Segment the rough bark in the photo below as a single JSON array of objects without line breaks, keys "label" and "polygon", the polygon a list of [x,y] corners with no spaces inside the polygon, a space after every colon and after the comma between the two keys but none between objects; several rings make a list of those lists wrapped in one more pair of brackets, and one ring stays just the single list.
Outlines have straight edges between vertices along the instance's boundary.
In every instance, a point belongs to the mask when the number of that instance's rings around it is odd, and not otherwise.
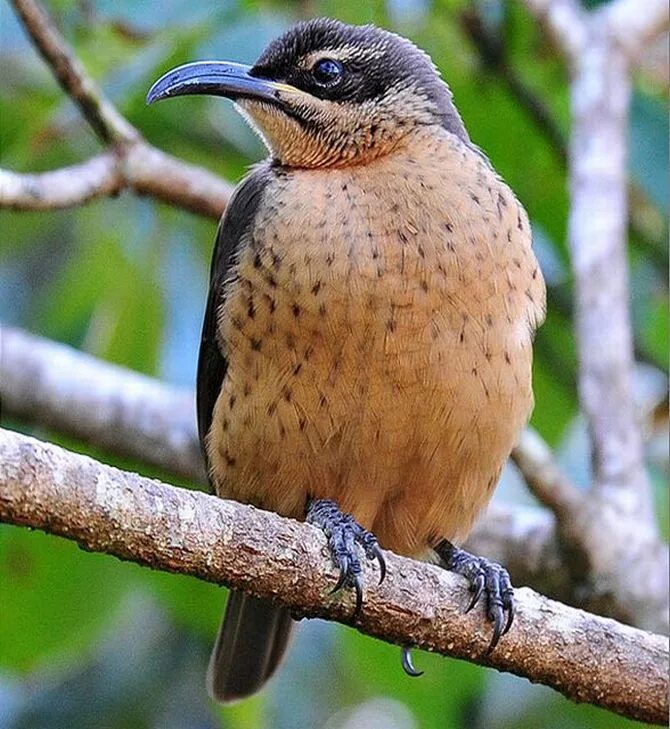
[{"label": "rough bark", "polygon": [[84,549],[104,552],[158,569],[183,573],[280,601],[300,616],[326,618],[353,625],[362,632],[387,641],[413,645],[513,673],[552,687],[576,701],[587,702],[645,722],[666,723],[668,708],[668,639],[557,603],[526,588],[516,590],[517,611],[513,628],[491,655],[485,654],[491,632],[480,610],[462,615],[467,596],[464,580],[439,568],[387,553],[388,575],[382,585],[377,585],[378,571],[368,564],[365,569],[366,589],[363,610],[357,618],[352,617],[353,600],[351,594],[329,594],[337,577],[326,554],[324,537],[316,528],[243,505],[175,487],[103,465],[96,461],[9,431],[0,431],[0,520],[37,528],[77,541]]}]

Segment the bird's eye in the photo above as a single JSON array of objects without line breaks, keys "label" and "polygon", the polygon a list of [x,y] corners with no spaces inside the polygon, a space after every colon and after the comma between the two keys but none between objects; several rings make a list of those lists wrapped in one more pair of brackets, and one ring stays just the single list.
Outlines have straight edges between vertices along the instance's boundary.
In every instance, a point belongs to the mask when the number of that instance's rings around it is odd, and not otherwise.
[{"label": "bird's eye", "polygon": [[324,85],[333,85],[339,82],[343,72],[343,66],[341,62],[329,58],[325,58],[316,62],[312,69],[312,74],[317,83]]}]

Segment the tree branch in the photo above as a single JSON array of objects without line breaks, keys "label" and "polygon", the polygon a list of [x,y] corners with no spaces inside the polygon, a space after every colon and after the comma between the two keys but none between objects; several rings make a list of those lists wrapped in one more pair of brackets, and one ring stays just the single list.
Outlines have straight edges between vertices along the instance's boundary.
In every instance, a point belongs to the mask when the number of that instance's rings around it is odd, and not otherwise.
[{"label": "tree branch", "polygon": [[670,23],[670,15],[668,4],[665,0],[647,0],[643,4],[637,0],[616,0],[603,7],[602,12],[611,37],[621,46],[633,61],[638,61],[649,43],[669,27]]},{"label": "tree branch", "polygon": [[87,458],[9,431],[0,431],[0,520],[41,529],[74,540],[87,550],[101,551],[157,569],[193,575],[201,579],[249,591],[256,596],[274,599],[292,608],[300,616],[321,617],[349,624],[369,635],[404,645],[408,644],[504,670],[549,685],[577,701],[588,702],[643,721],[664,723],[667,716],[667,639],[553,602],[526,588],[517,589],[517,613],[513,629],[491,655],[485,655],[491,631],[480,614],[461,614],[467,598],[464,580],[437,567],[387,554],[388,576],[381,586],[376,586],[378,574],[369,564],[365,567],[366,597],[360,617],[352,619],[352,595],[329,595],[337,576],[328,558],[323,535],[316,528],[243,505],[175,487],[105,466]]},{"label": "tree branch", "polygon": [[[573,0],[526,0],[530,9],[549,24],[572,66],[571,105],[573,123],[569,154],[571,201],[569,240],[575,283],[575,319],[579,359],[579,394],[591,435],[594,471],[593,487],[570,523],[570,533],[561,535],[588,558],[588,563],[577,567],[585,580],[597,586],[595,593],[617,595],[625,619],[635,614],[644,626],[668,624],[668,549],[659,540],[633,397],[632,379],[634,360],[626,243],[627,217],[627,136],[631,89],[629,59],[631,44],[624,50],[614,32],[631,10],[630,0],[616,0],[590,13],[581,11]],[[641,43],[663,27],[656,1],[640,7],[633,34]]]},{"label": "tree branch", "polygon": [[100,197],[114,195],[125,188],[212,218],[220,218],[232,191],[232,186],[204,169],[181,161],[157,149],[144,141],[140,133],[117,110],[88,75],[69,46],[59,33],[40,4],[35,0],[11,0],[25,28],[61,86],[79,107],[83,115],[102,143],[108,145],[108,151],[81,164],[39,174],[22,174],[0,169],[0,207],[23,210],[51,210],[80,205]]},{"label": "tree branch", "polygon": [[103,144],[137,141],[140,137],[139,132],[127,121],[105,97],[95,83],[88,75],[70,48],[61,36],[40,4],[34,0],[12,0],[13,5],[23,24],[43,58],[52,70],[59,84],[79,107],[82,113]]}]

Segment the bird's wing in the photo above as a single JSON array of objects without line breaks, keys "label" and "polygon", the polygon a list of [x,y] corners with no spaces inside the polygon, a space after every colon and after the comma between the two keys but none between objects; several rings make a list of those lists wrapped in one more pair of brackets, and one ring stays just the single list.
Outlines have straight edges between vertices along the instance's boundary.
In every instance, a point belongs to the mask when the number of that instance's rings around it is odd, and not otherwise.
[{"label": "bird's wing", "polygon": [[230,280],[231,269],[238,256],[239,250],[248,243],[253,221],[261,200],[272,175],[270,166],[264,165],[257,168],[238,186],[225,211],[217,232],[210,273],[210,285],[202,331],[197,372],[197,415],[199,439],[206,459],[205,439],[211,425],[213,412],[227,369],[227,360],[220,347],[217,335],[217,314],[225,297],[225,289]]}]

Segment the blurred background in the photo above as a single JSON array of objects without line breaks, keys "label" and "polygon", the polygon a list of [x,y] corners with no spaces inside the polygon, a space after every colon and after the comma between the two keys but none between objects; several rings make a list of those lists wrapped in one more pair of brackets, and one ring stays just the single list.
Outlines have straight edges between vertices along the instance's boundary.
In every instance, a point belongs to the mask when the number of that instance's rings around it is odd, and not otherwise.
[{"label": "blurred background", "polygon": [[[5,729],[177,729],[348,728],[391,729],[633,727],[633,723],[597,709],[574,705],[549,689],[466,663],[417,652],[414,660],[425,676],[411,680],[400,669],[399,649],[338,626],[316,621],[303,622],[285,667],[264,693],[242,704],[222,710],[209,702],[204,691],[205,666],[226,595],[225,590],[188,578],[154,572],[98,554],[85,554],[69,541],[0,524],[0,728]],[[536,407],[532,420],[575,482],[585,487],[590,478],[584,425],[577,414],[575,352],[571,326],[571,278],[565,244],[568,205],[565,156],[569,129],[567,72],[559,53],[520,2],[437,0],[258,2],[239,0],[212,3],[195,0],[49,0],[50,13],[87,68],[126,117],[156,146],[236,182],[265,153],[259,141],[225,100],[195,97],[147,108],[143,102],[148,87],[165,69],[190,60],[217,57],[251,63],[269,41],[298,19],[326,15],[354,23],[374,22],[408,36],[429,52],[449,83],[471,136],[513,188],[531,215],[537,251],[549,286],[549,318],[537,337],[535,373]],[[178,385],[193,387],[215,222],[128,194],[75,209],[50,213],[0,212],[0,320]],[[647,452],[663,534],[668,535],[667,398],[668,307],[668,91],[667,38],[649,50],[636,79],[630,130],[631,211],[630,252],[639,408],[646,424]],[[95,137],[28,42],[8,3],[0,4],[0,150],[3,168],[34,173],[81,161],[100,150]],[[8,425],[124,467],[164,477],[140,464],[113,459],[53,433],[10,421]],[[495,498],[527,504],[533,500],[510,467]]]}]

